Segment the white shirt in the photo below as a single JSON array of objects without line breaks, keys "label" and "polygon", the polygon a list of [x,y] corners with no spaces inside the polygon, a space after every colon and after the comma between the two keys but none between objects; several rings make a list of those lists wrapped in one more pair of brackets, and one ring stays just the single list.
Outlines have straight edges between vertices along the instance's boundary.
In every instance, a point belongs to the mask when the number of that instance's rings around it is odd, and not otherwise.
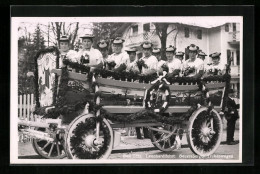
[{"label": "white shirt", "polygon": [[92,48],[89,51],[85,50],[80,50],[78,53],[78,63],[80,63],[81,56],[89,55],[89,61],[88,65],[90,66],[93,65],[97,65],[101,63],[102,61],[102,57],[103,59],[101,52],[99,50]]},{"label": "white shirt", "polygon": [[172,72],[177,69],[181,70],[182,66],[182,64],[180,60],[176,58],[172,58],[174,59],[170,62],[167,62],[168,67],[169,69],[169,73],[173,73]]},{"label": "white shirt", "polygon": [[65,53],[66,52],[61,52],[59,60],[59,66],[60,68],[64,66],[63,61],[63,60],[65,57],[71,61],[73,62],[77,62],[77,58],[78,54],[77,52],[73,50],[69,50],[69,51]]},{"label": "white shirt", "polygon": [[121,64],[125,63],[125,65],[128,59],[129,59],[129,55],[125,52],[121,52],[120,54],[114,54],[116,53],[111,54],[107,59],[107,62],[112,62],[113,60],[116,64],[114,68],[118,68]]},{"label": "white shirt", "polygon": [[137,59],[136,59],[133,61],[131,63],[129,58],[126,62],[126,71],[139,71],[137,64]]},{"label": "white shirt", "polygon": [[203,60],[199,59],[201,58],[197,58],[193,61],[189,60],[191,59],[186,60],[183,64],[183,70],[187,69],[188,67],[195,68],[195,72],[188,75],[189,76],[193,76],[197,74],[200,70],[204,70],[204,64]]},{"label": "white shirt", "polygon": [[223,73],[224,73],[225,68],[226,68],[224,64],[218,63],[220,64],[215,65],[211,64],[212,65],[207,65],[205,68],[205,69],[208,73],[210,71],[214,72],[215,69],[220,70],[222,74]]},{"label": "white shirt", "polygon": [[149,68],[142,67],[142,72],[143,74],[148,72],[149,70],[153,70],[157,71],[158,60],[157,59],[155,56],[151,55],[151,56],[147,58],[148,57],[143,57],[140,59],[145,61],[144,62],[147,66]]},{"label": "white shirt", "polygon": [[162,60],[160,60],[157,65],[157,71],[161,71],[162,69],[161,70],[162,65],[166,63],[166,61]]}]

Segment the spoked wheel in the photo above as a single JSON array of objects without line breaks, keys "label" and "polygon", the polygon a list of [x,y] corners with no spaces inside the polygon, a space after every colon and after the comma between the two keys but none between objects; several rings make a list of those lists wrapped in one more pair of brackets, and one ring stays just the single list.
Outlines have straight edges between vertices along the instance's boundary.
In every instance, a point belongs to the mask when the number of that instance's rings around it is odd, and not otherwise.
[{"label": "spoked wheel", "polygon": [[89,115],[83,115],[78,117],[70,124],[66,137],[66,151],[68,155],[69,158],[74,159],[107,159],[110,154],[112,150],[113,142],[113,134],[112,129],[110,125],[106,119],[104,119],[100,122],[99,131],[99,137],[96,136],[97,133],[95,117],[91,114],[87,114]]},{"label": "spoked wheel", "polygon": [[190,118],[189,123],[187,139],[191,150],[196,154],[202,157],[205,157],[210,155],[214,153],[219,146],[221,142],[222,133],[223,129],[222,121],[218,113],[213,108],[210,114],[208,111],[208,108],[203,107],[195,111]]},{"label": "spoked wheel", "polygon": [[152,127],[160,130],[153,130],[152,128],[150,129],[151,135],[151,140],[154,146],[158,148],[159,150],[164,151],[166,152],[175,150],[177,148],[176,135],[178,132],[180,126],[176,124],[176,125],[173,126],[169,125],[163,125],[159,127]]},{"label": "spoked wheel", "polygon": [[[53,142],[49,142],[45,140],[39,139],[35,139],[35,137],[32,141],[32,145],[36,153],[44,158],[51,159],[61,159],[67,156],[66,155],[66,154],[64,146],[64,141],[63,137],[60,136],[60,134],[53,134],[52,138],[54,138],[54,140]],[[36,130],[44,132],[48,132],[49,129],[45,128],[36,128]]]}]

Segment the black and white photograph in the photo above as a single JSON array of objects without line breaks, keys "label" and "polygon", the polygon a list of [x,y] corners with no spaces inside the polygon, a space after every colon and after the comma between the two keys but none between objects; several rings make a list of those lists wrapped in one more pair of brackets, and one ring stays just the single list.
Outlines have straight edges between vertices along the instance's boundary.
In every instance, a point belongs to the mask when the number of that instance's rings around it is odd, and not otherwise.
[{"label": "black and white photograph", "polygon": [[95,164],[170,163],[242,163],[242,105],[243,97],[241,92],[243,84],[243,16],[179,16],[87,17],[11,17],[11,86],[10,145],[10,164]]}]

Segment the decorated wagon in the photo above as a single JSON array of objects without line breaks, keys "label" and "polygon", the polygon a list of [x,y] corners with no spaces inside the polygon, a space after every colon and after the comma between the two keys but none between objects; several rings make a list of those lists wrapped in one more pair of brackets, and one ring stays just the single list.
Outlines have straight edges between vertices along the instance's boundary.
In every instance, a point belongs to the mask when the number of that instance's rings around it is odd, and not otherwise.
[{"label": "decorated wagon", "polygon": [[224,108],[226,104],[227,93],[230,81],[229,66],[225,75],[221,76],[209,76],[204,78],[198,77],[169,77],[165,72],[158,77],[157,75],[139,75],[129,72],[117,72],[101,69],[94,69],[65,59],[63,62],[65,67],[59,69],[59,52],[57,48],[53,47],[39,52],[35,58],[36,110],[35,108],[33,120],[19,120],[19,125],[24,126],[23,133],[33,138],[32,144],[36,152],[41,156],[45,158],[58,159],[66,157],[73,159],[101,159],[108,158],[112,150],[117,144],[114,140],[117,135],[114,130],[117,128],[134,127],[145,127],[149,129],[150,136],[151,140],[155,147],[162,151],[172,151],[180,147],[183,134],[187,134],[187,138],[190,149],[196,154],[202,157],[208,156],[214,153],[219,146],[221,140],[223,127],[220,113]]}]

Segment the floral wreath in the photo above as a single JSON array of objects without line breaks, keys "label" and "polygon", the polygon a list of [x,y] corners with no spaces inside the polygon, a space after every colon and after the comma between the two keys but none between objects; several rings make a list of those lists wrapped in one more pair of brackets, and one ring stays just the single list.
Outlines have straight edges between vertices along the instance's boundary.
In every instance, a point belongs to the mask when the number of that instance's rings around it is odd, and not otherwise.
[{"label": "floral wreath", "polygon": [[[168,108],[170,99],[170,89],[168,85],[169,84],[170,84],[165,78],[166,73],[164,70],[164,75],[160,76],[158,79],[151,83],[154,84],[147,92],[144,101],[145,99],[145,107],[154,111],[155,112],[163,113]],[[163,91],[163,94],[165,97],[164,103],[160,104],[160,99],[158,103],[158,99],[159,97],[158,95],[159,91]],[[156,95],[155,93],[156,91]]]}]

